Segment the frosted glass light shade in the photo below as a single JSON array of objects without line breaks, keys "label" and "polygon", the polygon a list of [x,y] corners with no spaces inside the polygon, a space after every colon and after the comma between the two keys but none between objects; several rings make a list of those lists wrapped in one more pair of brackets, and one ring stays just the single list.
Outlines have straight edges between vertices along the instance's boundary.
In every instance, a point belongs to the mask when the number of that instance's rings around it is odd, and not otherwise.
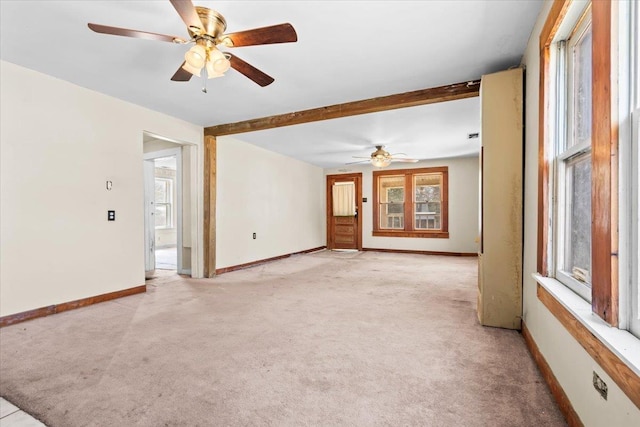
[{"label": "frosted glass light shade", "polygon": [[224,58],[218,60],[214,62],[214,69],[219,72],[222,73],[227,72],[230,67],[230,61],[226,58],[222,57]]},{"label": "frosted glass light shade", "polygon": [[211,61],[208,61],[206,65],[207,77],[209,79],[220,77],[221,77],[225,74],[216,71],[214,65]]},{"label": "frosted glass light shade", "polygon": [[209,62],[213,64],[213,70],[218,73],[225,73],[230,67],[230,62],[223,53],[214,47],[210,50],[209,55]]},{"label": "frosted glass light shade", "polygon": [[196,76],[200,77],[201,69],[203,67],[194,67],[189,64],[189,62],[185,62],[181,68],[187,71]]},{"label": "frosted glass light shade", "polygon": [[371,161],[372,165],[376,167],[385,167],[390,165],[391,161],[390,159],[382,157],[375,157],[371,159]]},{"label": "frosted glass light shade", "polygon": [[195,45],[186,52],[185,57],[185,61],[191,66],[195,68],[201,69],[205,64],[207,54],[206,50],[203,46],[199,45]]}]

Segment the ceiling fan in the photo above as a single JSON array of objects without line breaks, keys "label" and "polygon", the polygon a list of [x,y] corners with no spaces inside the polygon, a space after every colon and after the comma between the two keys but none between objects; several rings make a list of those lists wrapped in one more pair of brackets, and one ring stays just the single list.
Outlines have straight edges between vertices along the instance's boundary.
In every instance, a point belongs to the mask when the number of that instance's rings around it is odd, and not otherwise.
[{"label": "ceiling fan", "polygon": [[172,81],[189,81],[193,75],[200,76],[203,69],[205,69],[207,79],[221,77],[231,67],[264,88],[275,80],[270,76],[244,61],[233,54],[219,50],[218,45],[227,48],[280,43],[297,42],[297,35],[292,25],[288,23],[259,28],[233,33],[225,34],[226,26],[226,19],[215,10],[204,7],[194,6],[191,0],[169,0],[186,25],[189,36],[189,40],[174,36],[89,23],[88,27],[95,32],[99,33],[170,42],[181,44],[195,43],[186,53],[184,62],[172,77]]},{"label": "ceiling fan", "polygon": [[371,153],[370,157],[365,157],[353,156],[353,158],[368,159],[347,163],[348,164],[353,164],[371,162],[372,165],[376,167],[384,167],[388,166],[392,162],[399,162],[414,163],[418,162],[418,159],[413,159],[401,157],[399,158],[393,156],[404,155],[404,153],[400,153],[390,154],[388,151],[384,150],[382,145],[376,145],[376,151]]}]

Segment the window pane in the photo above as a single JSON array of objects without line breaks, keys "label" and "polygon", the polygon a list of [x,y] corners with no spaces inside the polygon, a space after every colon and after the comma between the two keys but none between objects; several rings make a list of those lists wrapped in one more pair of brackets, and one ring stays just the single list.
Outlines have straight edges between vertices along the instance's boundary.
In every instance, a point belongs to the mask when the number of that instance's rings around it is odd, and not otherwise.
[{"label": "window pane", "polygon": [[589,142],[591,138],[592,104],[592,35],[591,24],[583,32],[575,35],[579,38],[574,45],[572,42],[572,56],[573,82],[572,105],[573,137],[570,141],[570,145],[574,145]]},{"label": "window pane", "polygon": [[171,224],[170,223],[170,205],[164,204],[155,204],[155,228],[169,228]]},{"label": "window pane", "polygon": [[566,241],[565,270],[575,278],[587,283],[590,287],[591,265],[591,154],[581,156],[577,159],[568,161],[566,171],[566,199],[567,203],[566,210]]},{"label": "window pane", "polygon": [[170,203],[170,181],[165,179],[161,179],[155,178],[155,203]]},{"label": "window pane", "polygon": [[415,229],[422,229],[437,230],[441,228],[440,214],[441,198],[441,188],[442,174],[422,174],[414,176],[414,203]]},{"label": "window pane", "polygon": [[380,228],[387,229],[404,229],[404,186],[405,180],[404,176],[384,176],[379,178],[380,212]]}]

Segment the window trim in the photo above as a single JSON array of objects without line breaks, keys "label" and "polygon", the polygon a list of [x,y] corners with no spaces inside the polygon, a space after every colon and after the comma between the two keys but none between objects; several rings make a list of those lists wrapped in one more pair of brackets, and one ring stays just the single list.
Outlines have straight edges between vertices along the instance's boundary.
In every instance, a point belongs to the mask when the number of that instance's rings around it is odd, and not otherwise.
[{"label": "window trim", "polygon": [[[407,169],[373,170],[373,220],[372,235],[379,237],[398,237],[421,238],[449,238],[448,221],[448,166],[438,167]],[[442,173],[441,202],[441,224],[442,226],[440,230],[433,230],[415,229],[413,216],[414,210],[413,179],[415,175],[429,173]],[[379,198],[379,177],[394,175],[404,175],[405,179],[404,226],[404,230],[381,229],[379,222],[380,207]],[[412,219],[407,222],[407,218]]]},{"label": "window trim", "polygon": [[[615,81],[617,74],[612,66],[612,55],[601,52],[612,52],[612,5],[610,0],[592,2],[593,51],[598,53],[593,55],[592,120],[592,177],[599,177],[592,180],[592,212],[597,213],[592,219],[592,247],[605,248],[592,252],[592,311],[612,326],[618,326],[618,231],[618,142],[617,103],[611,99],[618,93]],[[550,185],[553,157],[552,137],[554,114],[551,107],[554,96],[551,49],[555,46],[554,40],[572,2],[568,0],[555,0],[540,36],[539,152],[538,199],[538,251],[537,270],[543,276],[549,276],[552,250],[550,206],[552,206]]]}]

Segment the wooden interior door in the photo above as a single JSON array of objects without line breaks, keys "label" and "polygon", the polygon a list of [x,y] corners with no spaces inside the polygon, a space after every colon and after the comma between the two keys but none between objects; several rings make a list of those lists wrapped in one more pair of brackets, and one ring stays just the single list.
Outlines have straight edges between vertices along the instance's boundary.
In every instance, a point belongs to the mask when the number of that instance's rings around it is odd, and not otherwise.
[{"label": "wooden interior door", "polygon": [[[327,249],[349,249],[362,250],[362,226],[361,222],[362,200],[362,173],[355,173],[351,174],[327,175],[327,212]],[[333,216],[333,186],[337,183],[344,183],[346,182],[353,182],[355,187],[355,196],[356,214],[353,216]]]}]

